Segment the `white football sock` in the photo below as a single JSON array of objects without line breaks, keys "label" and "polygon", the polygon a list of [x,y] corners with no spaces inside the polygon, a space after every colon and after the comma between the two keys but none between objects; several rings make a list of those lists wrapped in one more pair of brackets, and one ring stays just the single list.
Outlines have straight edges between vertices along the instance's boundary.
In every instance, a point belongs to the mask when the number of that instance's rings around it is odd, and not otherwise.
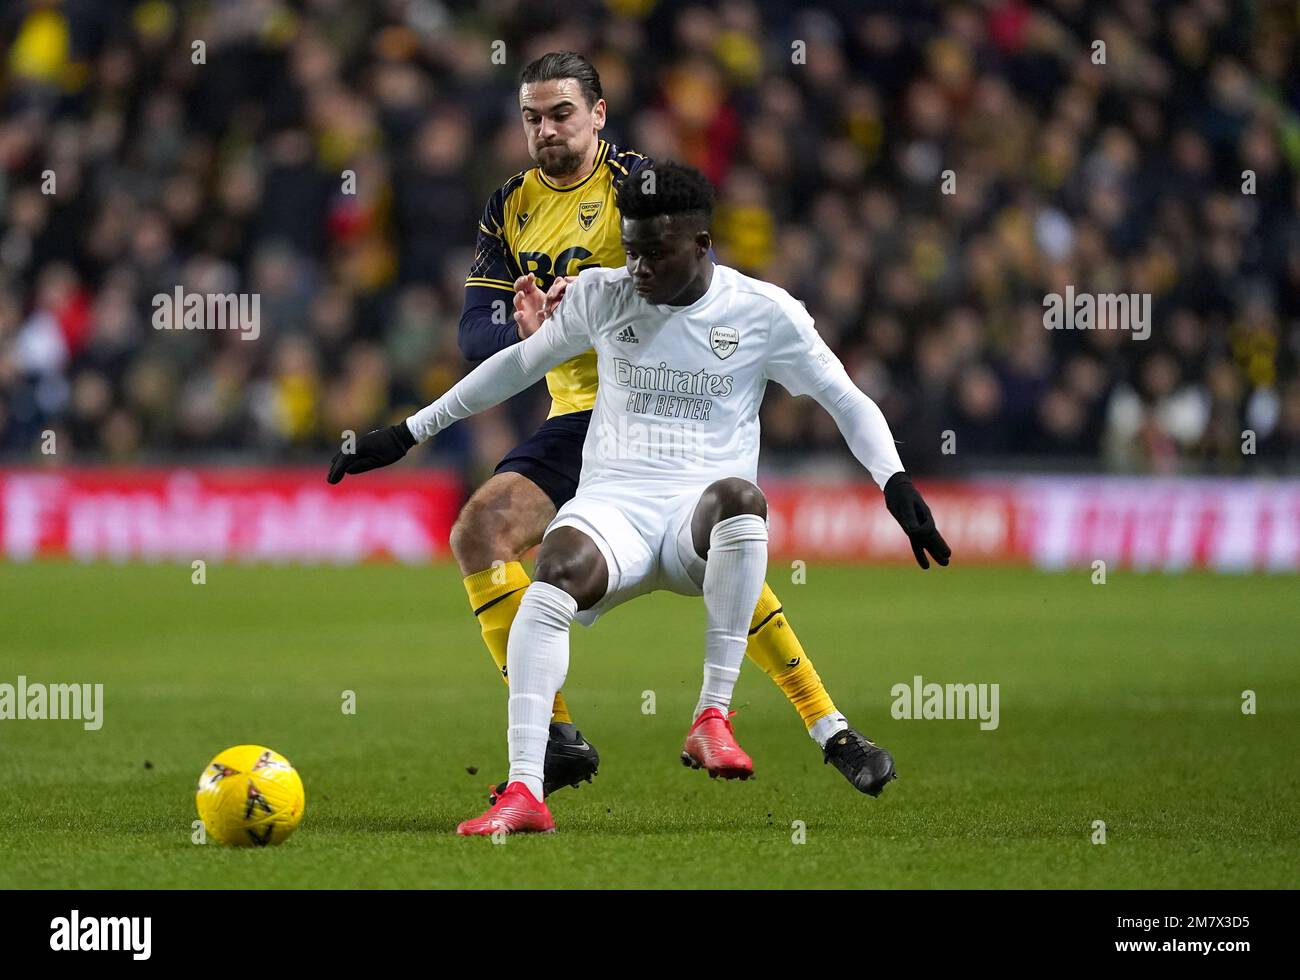
[{"label": "white football sock", "polygon": [[846,717],[836,710],[816,720],[809,730],[810,735],[823,749],[831,737],[849,727]]},{"label": "white football sock", "polygon": [[527,587],[510,630],[507,649],[507,671],[509,679],[508,738],[510,766],[508,782],[522,781],[539,802],[543,799],[544,761],[555,694],[563,685],[569,664],[569,630],[577,611],[577,602],[564,591],[547,583],[535,581]]},{"label": "white football sock", "polygon": [[766,575],[768,534],[766,521],[758,515],[743,514],[720,521],[712,528],[703,585],[703,595],[707,614],[706,647],[703,685],[694,718],[711,706],[727,713],[748,640],[748,631]]}]

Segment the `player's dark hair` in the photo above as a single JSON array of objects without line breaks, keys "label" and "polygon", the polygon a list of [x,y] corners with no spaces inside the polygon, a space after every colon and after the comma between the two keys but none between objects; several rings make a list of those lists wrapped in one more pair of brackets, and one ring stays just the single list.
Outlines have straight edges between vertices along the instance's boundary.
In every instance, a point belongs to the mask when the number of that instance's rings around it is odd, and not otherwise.
[{"label": "player's dark hair", "polygon": [[714,205],[714,190],[708,179],[697,169],[677,162],[667,161],[636,171],[621,183],[617,197],[617,203],[622,218],[643,219],[666,215],[697,215],[706,229],[709,225]]},{"label": "player's dark hair", "polygon": [[573,78],[578,82],[590,109],[602,98],[603,92],[599,74],[590,61],[582,55],[571,51],[547,52],[526,66],[520,76],[520,85],[546,81]]}]

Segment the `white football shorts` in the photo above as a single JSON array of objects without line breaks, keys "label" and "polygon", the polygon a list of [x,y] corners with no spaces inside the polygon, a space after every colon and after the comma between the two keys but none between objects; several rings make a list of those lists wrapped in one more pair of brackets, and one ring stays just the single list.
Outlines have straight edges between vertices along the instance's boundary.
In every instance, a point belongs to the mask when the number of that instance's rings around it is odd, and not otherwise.
[{"label": "white football shorts", "polygon": [[589,492],[580,492],[562,506],[546,530],[546,535],[558,527],[572,526],[590,537],[604,556],[608,569],[609,580],[606,595],[589,610],[577,612],[577,621],[588,626],[608,610],[639,595],[662,589],[686,596],[701,596],[706,562],[696,552],[691,538],[692,515],[707,484],[668,498],[622,489],[599,488]]}]

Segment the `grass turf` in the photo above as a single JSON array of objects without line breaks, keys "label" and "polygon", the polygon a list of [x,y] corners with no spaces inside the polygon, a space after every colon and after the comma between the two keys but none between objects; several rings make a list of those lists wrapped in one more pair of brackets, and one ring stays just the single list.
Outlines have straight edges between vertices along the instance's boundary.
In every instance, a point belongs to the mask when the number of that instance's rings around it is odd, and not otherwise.
[{"label": "grass turf", "polygon": [[[483,810],[485,786],[505,773],[505,692],[482,648],[455,568],[208,566],[206,585],[191,585],[189,566],[38,564],[0,566],[0,682],[103,682],[106,723],[95,733],[74,721],[0,721],[0,887],[1287,887],[1296,885],[1300,775],[1295,764],[1300,706],[1295,577],[1111,575],[1108,585],[1092,586],[1088,571],[1055,575],[1015,569],[809,568],[807,585],[783,584],[779,565],[769,578],[839,706],[860,729],[895,753],[901,777],[876,801],[858,795],[827,765],[778,690],[751,664],[738,682],[736,732],[756,762],[757,780],[728,784],[682,768],[677,758],[700,678],[703,611],[700,601],[660,594],[633,601],[589,629],[575,628],[568,694],[578,724],[603,753],[596,783],[552,797],[559,834],[492,842],[455,838],[454,824]],[[209,757],[237,742],[265,743],[290,757],[305,778],[308,806],[300,831],[282,848],[246,850],[191,844],[194,783]],[[890,687],[920,674],[926,681],[999,683],[1000,727],[982,733],[976,721],[892,719]],[[1258,714],[1242,714],[1243,690],[1256,691]],[[356,715],[341,713],[343,691],[356,691]],[[1091,843],[1097,820],[1106,822],[1106,844]],[[655,691],[656,713],[643,713],[644,691]],[[806,843],[793,844],[795,820],[806,826]]]}]

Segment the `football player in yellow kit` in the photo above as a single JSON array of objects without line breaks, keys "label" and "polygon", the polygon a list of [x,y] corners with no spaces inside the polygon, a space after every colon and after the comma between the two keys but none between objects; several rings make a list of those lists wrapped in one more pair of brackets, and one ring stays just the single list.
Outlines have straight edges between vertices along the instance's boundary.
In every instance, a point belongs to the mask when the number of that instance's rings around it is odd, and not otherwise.
[{"label": "football player in yellow kit", "polygon": [[[536,166],[513,176],[491,195],[481,219],[459,327],[460,349],[469,360],[479,361],[522,339],[541,325],[537,317],[515,312],[515,281],[530,276],[557,300],[568,278],[589,267],[620,267],[625,261],[615,192],[651,161],[599,138],[607,117],[599,75],[583,56],[570,52],[551,52],[528,65],[520,76],[519,106],[529,151]],[[547,419],[531,437],[511,451],[465,504],[451,532],[451,547],[487,649],[505,679],[508,633],[530,579],[519,559],[540,542],[558,508],[576,494],[584,442],[597,390],[596,353],[589,351],[553,369],[546,378],[552,402]],[[785,616],[780,601],[765,584],[751,622],[746,654],[781,688],[830,762],[859,790],[875,797],[895,774],[889,755],[852,728],[835,706]],[[598,771],[598,753],[577,731],[562,692],[555,697],[545,764],[545,793],[589,779]]]}]

